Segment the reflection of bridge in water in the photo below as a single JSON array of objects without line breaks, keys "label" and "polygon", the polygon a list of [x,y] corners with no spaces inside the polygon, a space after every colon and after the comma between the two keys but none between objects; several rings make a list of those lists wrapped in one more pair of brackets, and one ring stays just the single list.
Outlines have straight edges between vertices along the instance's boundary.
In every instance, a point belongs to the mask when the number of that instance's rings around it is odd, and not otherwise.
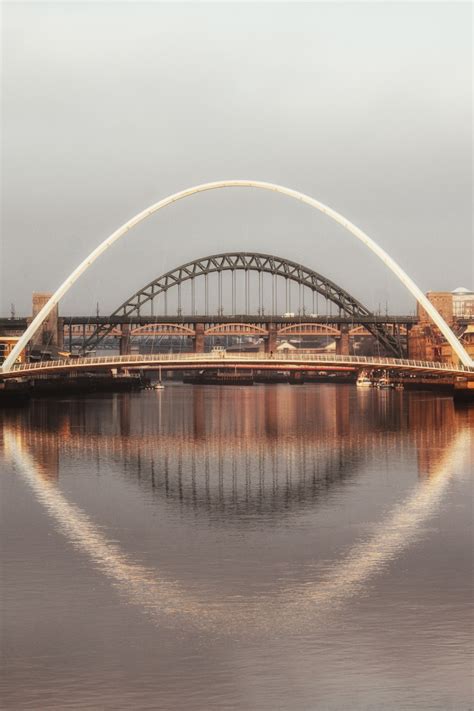
[{"label": "reflection of bridge in water", "polygon": [[[267,400],[264,389],[234,391],[232,398],[244,400],[249,412],[258,400],[253,424],[265,425],[259,434],[265,443],[278,443],[282,430],[288,431],[281,448],[290,450],[296,437],[313,436],[315,457],[327,436],[335,450],[345,437],[357,439],[376,455],[392,457],[402,463],[401,453],[407,453],[409,466],[417,455],[421,482],[339,558],[333,560],[315,575],[307,571],[297,579],[282,580],[275,596],[251,596],[236,603],[234,591],[224,592],[214,583],[193,587],[174,570],[167,572],[166,563],[146,567],[123,549],[120,532],[115,528],[111,537],[84,511],[65,497],[53,476],[72,463],[64,458],[71,456],[86,470],[103,450],[127,465],[136,464],[137,457],[150,466],[152,455],[163,447],[172,455],[183,443],[183,462],[188,461],[190,448],[205,452],[209,442],[209,457],[226,456],[230,447],[239,445],[255,454],[260,437],[247,438],[245,427],[221,420],[222,408],[214,390],[214,404],[206,403],[206,392],[199,393],[196,405],[190,408],[189,389],[177,387],[172,402],[162,402],[170,417],[164,418],[156,401],[150,398],[151,408],[144,408],[144,399],[127,396],[61,404],[64,409],[56,414],[41,401],[22,413],[0,413],[2,444],[6,457],[14,462],[15,469],[66,539],[112,582],[116,590],[162,628],[167,615],[174,626],[179,617],[201,630],[211,630],[219,635],[290,630],[299,625],[327,623],[328,615],[365,590],[370,580],[416,541],[421,528],[438,507],[451,477],[463,469],[472,451],[470,439],[473,411],[455,412],[451,400],[434,398],[378,399],[365,392],[349,398],[345,387],[337,410],[334,394],[326,400],[308,388],[297,389],[281,388],[271,391]],[[281,405],[278,390],[287,401],[289,417],[274,431],[275,402]],[[149,489],[150,481],[136,466],[132,481]],[[335,405],[318,419],[316,405]],[[105,428],[103,415],[112,409],[115,417]],[[182,511],[196,513],[194,509],[178,500]],[[224,448],[215,447],[216,437],[223,437]],[[432,450],[427,460],[424,456],[425,448]],[[296,400],[305,405],[295,408]],[[117,476],[113,468],[108,474]]]},{"label": "reflection of bridge in water", "polygon": [[[46,477],[53,479],[59,476],[63,458],[82,456],[85,466],[93,466],[100,455],[120,471],[125,460],[127,473],[142,488],[184,511],[207,512],[228,522],[250,512],[286,516],[313,507],[327,498],[335,488],[346,485],[369,462],[392,455],[395,446],[400,459],[417,456],[420,476],[430,474],[455,431],[455,412],[451,401],[410,397],[406,403],[398,394],[358,392],[346,387],[338,388],[335,396],[331,386],[316,389],[262,388],[248,391],[234,390],[219,393],[176,386],[159,395],[152,393],[139,397],[126,395],[113,398],[57,403],[53,412],[46,402],[39,401],[15,419],[5,419],[5,426],[12,426],[34,455]],[[113,423],[104,430],[103,422]]]}]

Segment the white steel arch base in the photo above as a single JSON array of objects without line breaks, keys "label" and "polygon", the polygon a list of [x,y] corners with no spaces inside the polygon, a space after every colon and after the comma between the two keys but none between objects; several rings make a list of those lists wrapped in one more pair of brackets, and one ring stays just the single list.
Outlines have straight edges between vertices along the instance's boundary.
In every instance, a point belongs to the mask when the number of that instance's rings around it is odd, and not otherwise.
[{"label": "white steel arch base", "polygon": [[198,185],[176,193],[161,200],[134,216],[114,232],[89,254],[59,287],[33,320],[3,364],[2,371],[8,372],[20,354],[48,316],[54,307],[83,273],[93,264],[95,260],[115,242],[132,228],[159,210],[175,202],[195,194],[221,188],[240,187],[261,189],[282,194],[304,203],[323,213],[350,232],[380,258],[407,288],[425,310],[444,336],[464,366],[473,367],[474,362],[443,318],[420,289],[399,265],[373,240],[360,229],[330,207],[303,193],[277,184],[253,180],[224,180]]}]

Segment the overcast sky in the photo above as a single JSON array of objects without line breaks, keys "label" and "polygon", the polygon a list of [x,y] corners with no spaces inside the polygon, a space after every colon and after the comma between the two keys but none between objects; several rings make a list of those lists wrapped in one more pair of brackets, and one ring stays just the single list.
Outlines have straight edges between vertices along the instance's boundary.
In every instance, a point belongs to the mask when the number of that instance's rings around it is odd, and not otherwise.
[{"label": "overcast sky", "polygon": [[[251,178],[275,182],[303,191],[323,201],[360,226],[403,265],[423,290],[451,290],[459,286],[474,287],[472,220],[472,9],[469,3],[277,3],[14,3],[3,3],[2,149],[2,233],[0,314],[7,315],[13,301],[18,315],[31,312],[31,291],[52,291],[92,248],[135,213],[168,194],[198,183],[225,178]],[[299,261],[334,280],[372,308],[387,301],[392,312],[412,312],[414,301],[371,253],[323,216],[282,196],[247,190],[228,190],[192,197],[157,214],[106,253],[63,301],[61,313],[94,313],[98,300],[102,313],[110,312],[130,294],[161,273],[193,258],[228,250],[264,251]]]}]

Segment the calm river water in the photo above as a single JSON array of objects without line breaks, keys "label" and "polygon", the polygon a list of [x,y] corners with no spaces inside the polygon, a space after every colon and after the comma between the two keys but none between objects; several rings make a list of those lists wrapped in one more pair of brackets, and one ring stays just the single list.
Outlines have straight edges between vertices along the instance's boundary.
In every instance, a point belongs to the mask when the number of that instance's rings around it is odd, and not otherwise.
[{"label": "calm river water", "polygon": [[472,709],[473,593],[472,526],[472,481],[474,409],[455,409],[450,399],[423,393],[359,391],[354,387],[329,385],[228,387],[175,385],[161,391],[32,402],[26,409],[0,413],[0,461],[2,496],[1,702],[5,709],[167,709],[199,710]]}]

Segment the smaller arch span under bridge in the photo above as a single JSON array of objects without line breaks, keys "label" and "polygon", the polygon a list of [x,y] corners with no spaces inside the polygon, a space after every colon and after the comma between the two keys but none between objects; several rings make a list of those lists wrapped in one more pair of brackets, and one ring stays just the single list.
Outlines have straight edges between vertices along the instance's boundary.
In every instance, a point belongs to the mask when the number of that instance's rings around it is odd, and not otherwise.
[{"label": "smaller arch span under bridge", "polygon": [[[227,252],[208,256],[188,262],[154,279],[123,302],[110,316],[112,323],[99,324],[85,342],[84,349],[94,349],[106,337],[112,334],[118,318],[125,317],[141,316],[141,311],[145,304],[150,304],[151,312],[154,299],[174,288],[180,289],[183,283],[191,281],[194,295],[194,279],[204,277],[207,285],[207,275],[214,273],[232,272],[232,299],[235,304],[235,281],[234,276],[237,271],[254,272],[260,274],[270,274],[274,278],[278,277],[297,284],[321,296],[339,309],[339,313],[343,313],[353,320],[354,325],[364,321],[366,328],[389,353],[401,358],[403,354],[400,340],[380,323],[376,323],[375,315],[364,305],[344,289],[329,279],[313,270],[293,261],[280,257],[263,253],[245,252]],[[367,324],[367,317],[374,318],[374,324]],[[180,290],[177,304],[180,304]]]}]

